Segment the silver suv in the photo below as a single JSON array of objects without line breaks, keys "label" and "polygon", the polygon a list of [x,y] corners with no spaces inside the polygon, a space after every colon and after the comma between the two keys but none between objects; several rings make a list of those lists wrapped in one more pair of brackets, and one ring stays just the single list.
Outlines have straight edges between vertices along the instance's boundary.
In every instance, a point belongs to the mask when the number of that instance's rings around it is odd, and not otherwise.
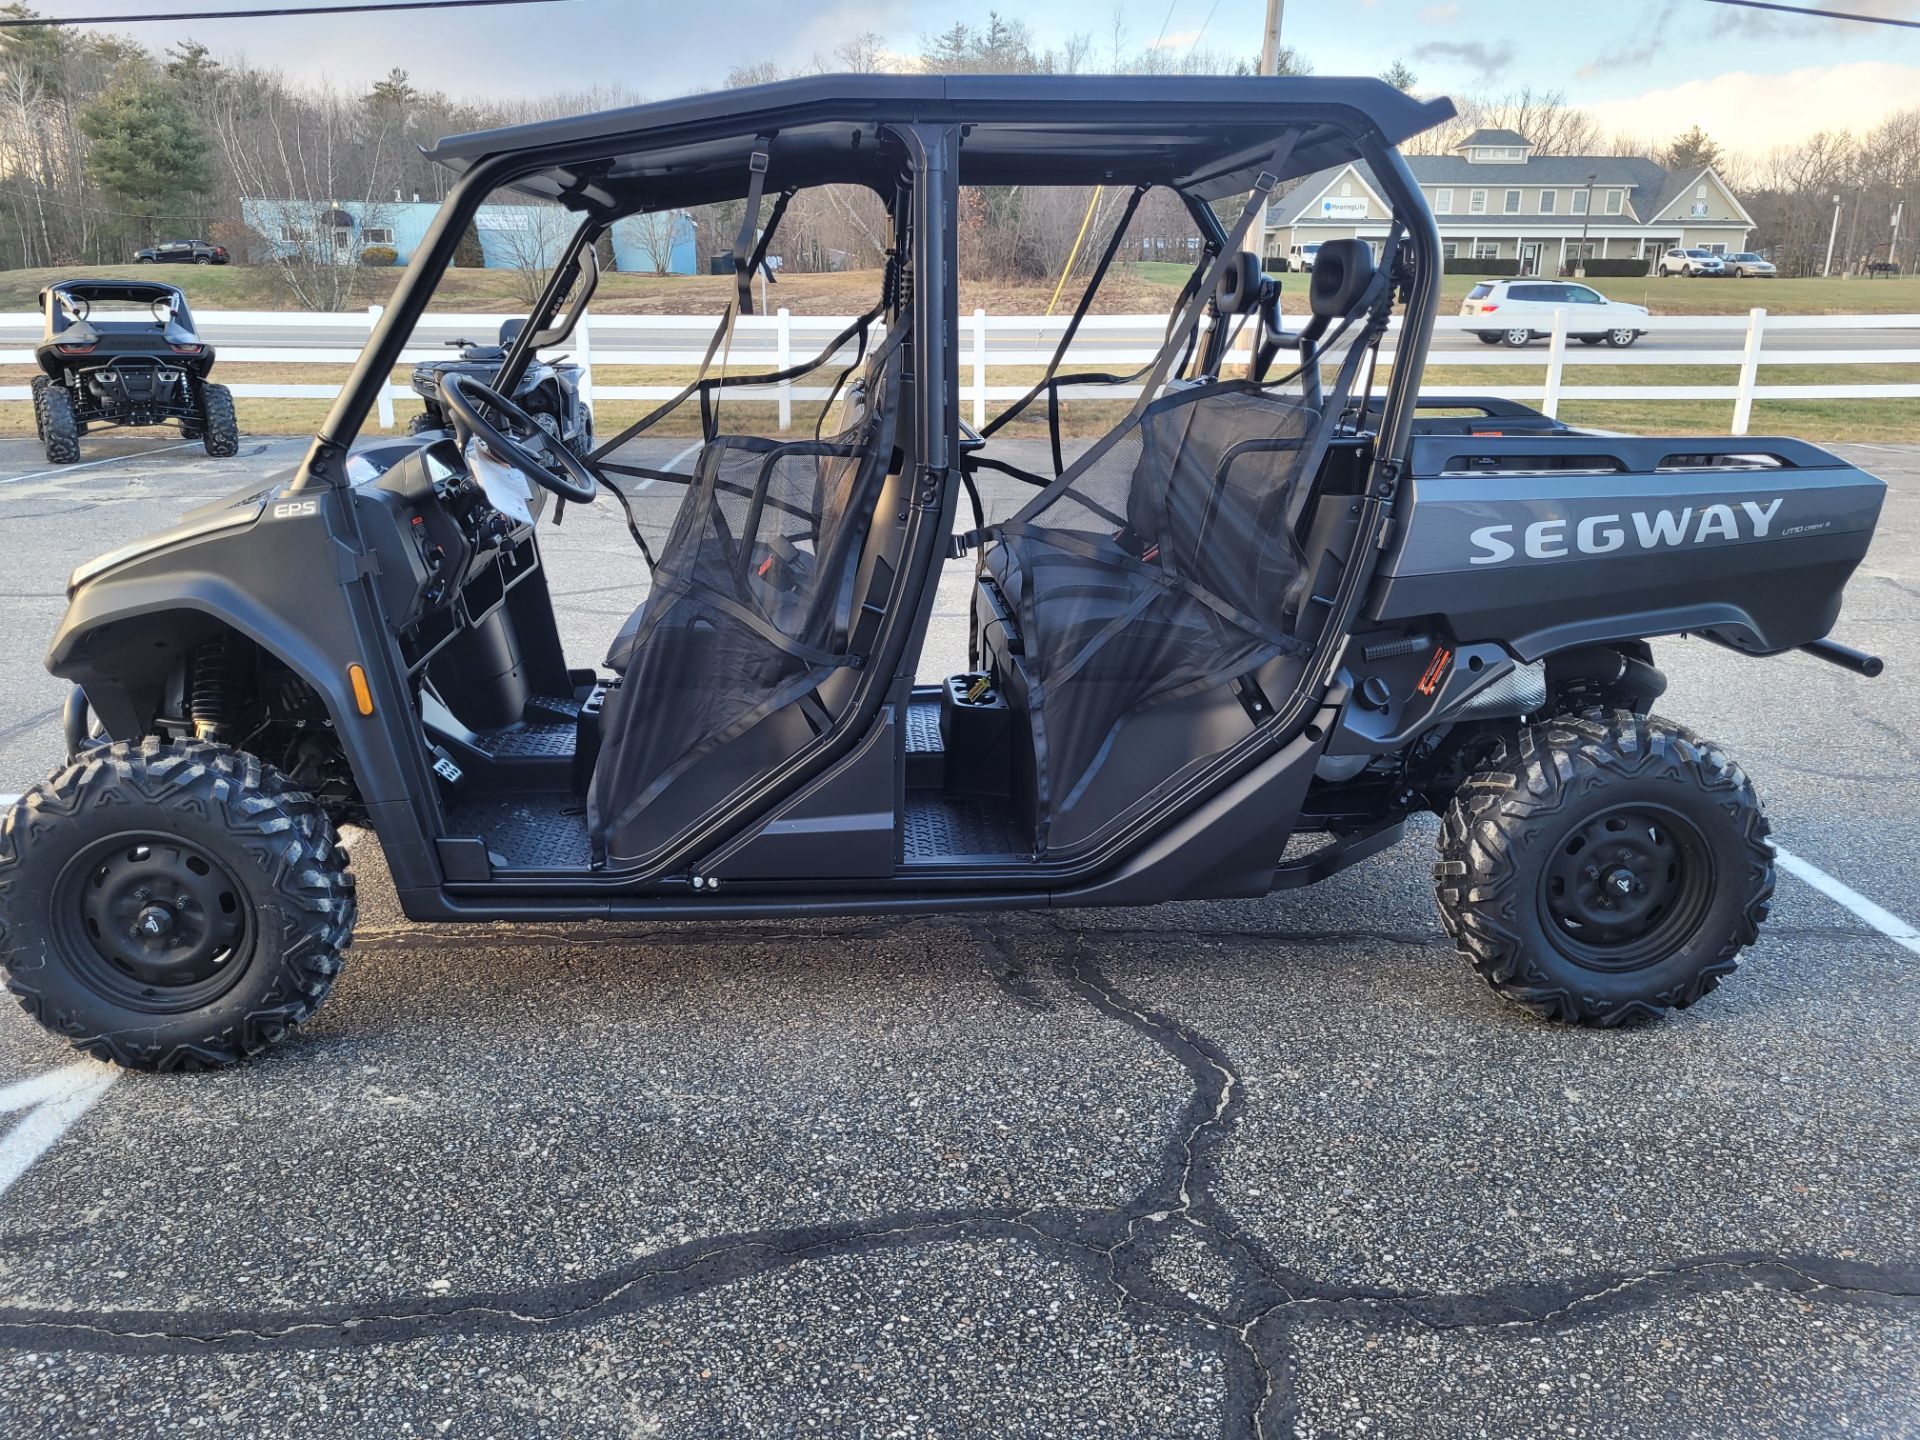
[{"label": "silver suv", "polygon": [[1702,248],[1685,248],[1675,247],[1667,250],[1659,260],[1656,273],[1660,278],[1678,274],[1690,277],[1723,276],[1728,272],[1722,256]]}]

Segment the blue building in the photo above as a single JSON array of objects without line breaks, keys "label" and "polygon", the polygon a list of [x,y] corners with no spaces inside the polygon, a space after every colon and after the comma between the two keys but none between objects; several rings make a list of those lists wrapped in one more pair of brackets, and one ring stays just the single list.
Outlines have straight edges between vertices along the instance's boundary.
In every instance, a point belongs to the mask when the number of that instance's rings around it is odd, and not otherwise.
[{"label": "blue building", "polygon": [[[247,199],[242,202],[242,219],[267,251],[284,256],[303,249],[345,263],[357,263],[364,250],[375,245],[393,248],[400,266],[409,263],[420,246],[439,206],[424,202],[341,202],[323,205],[291,200]],[[487,269],[551,265],[578,224],[570,213],[534,205],[483,205],[476,214],[475,226]],[[631,273],[657,273],[656,248],[669,249],[668,274],[697,274],[695,231],[689,215],[676,211],[670,223],[650,217],[629,217],[616,222],[612,235],[616,269]]]}]

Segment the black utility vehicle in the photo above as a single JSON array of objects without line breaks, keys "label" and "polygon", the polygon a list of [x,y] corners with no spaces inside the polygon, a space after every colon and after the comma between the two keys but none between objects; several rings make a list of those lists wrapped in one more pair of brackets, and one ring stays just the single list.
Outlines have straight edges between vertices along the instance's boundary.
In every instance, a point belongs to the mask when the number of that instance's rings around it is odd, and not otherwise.
[{"label": "black utility vehicle", "polygon": [[223,265],[229,263],[230,255],[226,248],[201,239],[176,239],[141,248],[134,253],[135,263],[186,263],[202,265]]},{"label": "black utility vehicle", "polygon": [[185,439],[201,439],[209,456],[228,457],[238,454],[239,436],[231,392],[208,379],[215,351],[196,334],[185,296],[172,286],[151,282],[77,279],[57,283],[40,292],[45,332],[35,355],[43,375],[34,377],[31,388],[38,433],[51,463],[66,464],[79,459],[79,437],[91,428],[177,423]]},{"label": "black utility vehicle", "polygon": [[[1569,430],[1497,401],[1420,401],[1442,267],[1436,227],[1395,145],[1453,113],[1373,80],[854,76],[807,79],[446,140],[431,153],[462,174],[298,473],[251,486],[77,572],[47,664],[71,684],[68,762],[14,806],[0,831],[0,956],[22,1005],[80,1049],[136,1067],[214,1066],[262,1049],[313,1013],[339,973],[355,914],[341,821],[371,825],[407,914],[420,920],[740,917],[1140,904],[1301,886],[1387,848],[1418,811],[1443,815],[1435,889],[1446,926],[1494,989],[1545,1017],[1603,1025],[1692,1003],[1730,972],[1766,914],[1775,874],[1765,818],[1748,779],[1722,748],[1649,711],[1665,686],[1647,640],[1685,631],[1755,657],[1798,648],[1869,674],[1879,662],[1824,640],[1875,525],[1885,486],[1831,454],[1791,439],[1636,438]],[[508,398],[538,347],[562,344],[589,299],[592,244],[622,215],[744,198],[733,301],[707,349],[721,356],[791,194],[824,184],[867,186],[890,218],[889,258],[872,304],[812,361],[768,374],[712,367],[581,460]],[[1087,292],[1098,287],[1145,195],[1164,189],[1191,215],[1203,254],[1151,362],[1132,376],[1077,374],[1063,364],[1085,297],[1041,382],[976,431],[962,420],[954,283],[963,189],[1099,185],[1125,197]],[[572,209],[581,222],[550,286],[490,384],[457,372],[439,382],[453,435],[353,443],[484,195],[503,184]],[[606,489],[635,537],[634,612],[598,668],[562,655],[541,529]],[[1242,244],[1276,184],[1364,160],[1394,212],[1376,240],[1325,242],[1298,299],[1256,271]],[[970,665],[935,684],[915,681],[943,563],[974,570]],[[755,432],[780,386],[828,400],[800,436]],[[1376,388],[1376,349],[1398,315],[1392,378]],[[1070,419],[1091,389],[1098,438]]]},{"label": "black utility vehicle", "polygon": [[[510,395],[517,405],[540,426],[579,455],[586,458],[593,448],[593,419],[591,410],[580,398],[581,367],[562,356],[550,362],[535,356],[520,373]],[[452,425],[441,399],[443,381],[449,374],[460,373],[482,383],[493,382],[526,321],[513,317],[500,324],[497,344],[483,344],[463,339],[447,342],[458,351],[458,357],[417,363],[410,375],[411,389],[424,400],[424,411],[409,422],[409,434],[448,431]],[[586,263],[597,264],[590,252]]]}]

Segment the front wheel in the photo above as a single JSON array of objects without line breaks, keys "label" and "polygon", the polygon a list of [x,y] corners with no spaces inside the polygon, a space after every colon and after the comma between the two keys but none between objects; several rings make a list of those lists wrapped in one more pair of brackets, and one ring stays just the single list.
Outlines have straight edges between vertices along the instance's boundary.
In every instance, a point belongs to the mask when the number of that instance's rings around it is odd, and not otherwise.
[{"label": "front wheel", "polygon": [[27,1013],[78,1050],[132,1069],[207,1069],[232,1063],[279,1042],[319,1008],[340,970],[355,916],[354,886],[344,851],[318,802],[251,755],[204,743],[166,744],[150,739],[93,748],[21,797],[0,823],[0,959],[9,987]]},{"label": "front wheel", "polygon": [[1768,913],[1775,878],[1768,822],[1748,778],[1721,748],[1661,718],[1618,712],[1555,720],[1525,729],[1508,759],[1464,783],[1444,818],[1434,879],[1442,925],[1496,992],[1546,1019],[1605,1027],[1691,1005],[1731,973]]},{"label": "front wheel", "polygon": [[1528,329],[1516,328],[1503,331],[1501,337],[1504,344],[1510,347],[1517,348],[1524,347],[1531,342],[1532,332]]},{"label": "front wheel", "polygon": [[239,447],[239,432],[233,398],[230,390],[225,386],[209,383],[202,386],[202,413],[201,438],[205,451],[210,457],[224,458],[237,455]]},{"label": "front wheel", "polygon": [[1629,328],[1619,328],[1609,331],[1605,337],[1608,345],[1615,348],[1628,348],[1636,342],[1639,332]]},{"label": "front wheel", "polygon": [[196,256],[193,262],[197,265],[212,265],[212,257],[208,256]]},{"label": "front wheel", "polygon": [[1582,345],[1592,346],[1600,344],[1605,336],[1582,336],[1576,337]]}]

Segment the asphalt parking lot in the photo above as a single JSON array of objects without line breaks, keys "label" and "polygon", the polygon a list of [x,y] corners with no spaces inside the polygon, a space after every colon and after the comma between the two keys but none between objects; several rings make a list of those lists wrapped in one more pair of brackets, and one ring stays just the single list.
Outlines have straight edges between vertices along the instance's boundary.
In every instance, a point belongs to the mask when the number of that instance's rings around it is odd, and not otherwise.
[{"label": "asphalt parking lot", "polygon": [[[1429,827],[1320,888],[1254,901],[1002,917],[708,926],[422,929],[400,919],[370,836],[354,844],[363,915],[344,978],[313,1024],[259,1062],[210,1076],[121,1076],[73,1058],[10,1006],[1,1017],[0,1432],[10,1435],[841,1437],[1920,1435],[1920,941],[1899,941],[1801,878],[1782,873],[1773,919],[1738,975],[1688,1013],[1612,1033],[1551,1028],[1498,1001],[1443,939],[1428,895]],[[1799,656],[1754,663],[1689,641],[1657,647],[1673,683],[1660,711],[1730,745],[1766,798],[1782,846],[1907,922],[1920,917],[1920,447],[1846,449],[1893,485],[1873,554],[1854,581],[1836,636],[1887,658],[1874,682]],[[238,460],[103,438],[80,467],[49,473],[30,441],[0,441],[0,791],[30,784],[58,759],[60,687],[39,667],[72,566],[299,456],[299,442],[248,440]],[[546,543],[569,650],[587,664],[633,606],[638,564],[614,511],[574,510]],[[959,636],[960,587],[942,596],[941,645]]]}]

